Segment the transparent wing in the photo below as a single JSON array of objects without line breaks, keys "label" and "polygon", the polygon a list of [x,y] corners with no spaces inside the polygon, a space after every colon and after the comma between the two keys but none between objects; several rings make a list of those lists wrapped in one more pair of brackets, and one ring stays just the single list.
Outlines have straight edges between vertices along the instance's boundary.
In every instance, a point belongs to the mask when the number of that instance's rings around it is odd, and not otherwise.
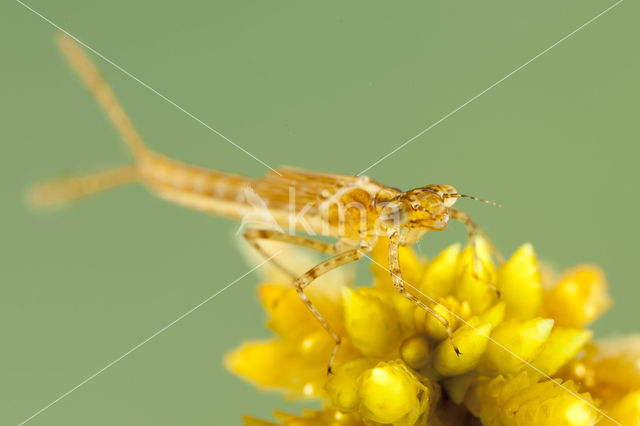
[{"label": "transparent wing", "polygon": [[254,181],[253,188],[260,197],[267,200],[270,208],[289,208],[289,200],[295,200],[295,210],[299,210],[307,206],[317,206],[323,201],[337,195],[350,188],[361,188],[372,194],[374,194],[383,189],[390,190],[390,189],[364,176],[358,177],[349,175],[311,171],[288,167],[278,169],[279,176],[275,173],[269,173],[263,178]]}]

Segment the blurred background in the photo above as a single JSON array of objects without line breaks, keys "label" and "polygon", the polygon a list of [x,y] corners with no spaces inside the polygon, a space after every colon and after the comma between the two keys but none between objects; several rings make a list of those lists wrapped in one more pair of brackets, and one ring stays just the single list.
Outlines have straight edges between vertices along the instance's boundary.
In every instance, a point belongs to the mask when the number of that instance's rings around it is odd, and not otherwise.
[{"label": "blurred background", "polygon": [[[354,174],[363,169],[613,4],[604,0],[475,1],[343,2],[185,1],[179,2],[114,0],[107,2],[30,0],[29,5],[267,163]],[[32,212],[23,202],[26,188],[43,179],[125,163],[130,158],[109,122],[58,53],[54,41],[56,29],[18,3],[2,2],[1,128],[0,189],[2,196],[0,291],[0,423],[16,425],[245,272],[251,267],[238,249],[233,222],[182,209],[154,198],[138,185],[119,188],[53,213]],[[605,270],[616,305],[593,327],[600,338],[638,331],[638,153],[638,107],[640,58],[637,53],[639,3],[627,0],[366,173],[385,184],[406,189],[431,183],[450,183],[463,192],[502,202],[502,209],[466,201],[460,202],[507,255],[524,242],[533,243],[540,258],[560,270],[584,262],[596,263]],[[284,402],[278,394],[263,394],[224,370],[223,355],[246,339],[268,337],[255,291],[260,275],[253,273],[29,422],[34,425],[239,425],[243,412],[268,418],[273,409],[298,410],[303,404]],[[93,56],[150,147],[188,162],[253,176],[265,174],[266,168],[109,64]],[[467,239],[462,225],[454,225],[446,232],[429,235],[418,245],[421,253],[431,256],[450,243]],[[359,283],[368,283],[367,265],[360,265]]]}]

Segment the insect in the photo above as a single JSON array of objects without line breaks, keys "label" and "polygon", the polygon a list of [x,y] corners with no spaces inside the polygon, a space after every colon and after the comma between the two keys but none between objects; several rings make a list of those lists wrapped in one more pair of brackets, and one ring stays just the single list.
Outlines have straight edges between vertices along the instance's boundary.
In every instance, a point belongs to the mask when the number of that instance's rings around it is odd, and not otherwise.
[{"label": "insect", "polygon": [[[68,61],[103,108],[130,149],[135,159],[134,164],[94,174],[48,182],[35,188],[31,195],[33,203],[40,206],[57,205],[126,183],[139,182],[161,197],[178,204],[212,214],[249,222],[267,218],[270,229],[247,228],[243,235],[249,243],[266,257],[261,241],[270,240],[288,243],[317,251],[331,256],[300,276],[273,260],[275,264],[291,276],[298,296],[336,342],[327,368],[329,372],[341,341],[340,337],[306,295],[304,290],[318,277],[331,270],[364,257],[371,251],[379,237],[389,238],[389,266],[393,284],[400,293],[436,318],[451,332],[447,320],[405,289],[399,264],[399,247],[415,244],[429,231],[439,231],[446,228],[451,219],[465,224],[471,241],[480,232],[466,213],[452,207],[460,197],[491,203],[471,196],[460,194],[452,185],[430,185],[406,191],[385,186],[366,177],[313,172],[289,168],[275,170],[258,179],[201,168],[176,161],[153,151],[145,145],[108,85],[100,75],[95,65],[72,39],[62,35],[59,45]],[[332,244],[295,233],[335,237],[338,243]],[[475,245],[471,243],[474,260],[474,275],[476,260]]]}]

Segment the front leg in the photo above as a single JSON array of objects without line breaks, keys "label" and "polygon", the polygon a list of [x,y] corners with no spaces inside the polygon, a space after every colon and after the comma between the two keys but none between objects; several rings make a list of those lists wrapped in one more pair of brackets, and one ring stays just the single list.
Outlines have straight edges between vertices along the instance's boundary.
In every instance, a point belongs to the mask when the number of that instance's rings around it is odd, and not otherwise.
[{"label": "front leg", "polygon": [[480,264],[476,246],[476,239],[479,234],[488,243],[490,250],[494,253],[499,264],[504,263],[504,257],[490,240],[471,219],[469,215],[462,211],[454,209],[449,209],[450,218],[463,223],[467,229],[468,239],[471,248],[472,258],[472,276],[477,280],[486,284],[495,291],[499,298],[500,297],[500,293],[496,286],[487,280],[480,277],[479,270],[481,265]]},{"label": "front leg", "polygon": [[[400,238],[399,231],[396,231],[389,236],[389,264],[392,281],[395,288],[400,294],[424,310],[431,315],[437,320],[446,328],[449,338],[456,353],[460,356],[460,353],[457,347],[451,338],[452,334],[448,320],[425,304],[418,298],[406,290],[405,286],[405,282],[402,277],[399,261],[399,246]],[[437,303],[435,300],[431,299],[432,302]]]}]

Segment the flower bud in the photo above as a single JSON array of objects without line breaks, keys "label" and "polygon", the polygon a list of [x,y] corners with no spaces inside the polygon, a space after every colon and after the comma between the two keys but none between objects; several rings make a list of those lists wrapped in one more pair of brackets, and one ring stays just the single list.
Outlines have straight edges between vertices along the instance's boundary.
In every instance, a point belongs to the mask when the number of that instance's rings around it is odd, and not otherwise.
[{"label": "flower bud", "polygon": [[[485,352],[489,341],[488,337],[493,325],[489,323],[482,324],[476,326],[477,321],[471,321],[466,325],[464,325],[454,332],[451,339],[447,339],[440,343],[435,351],[434,360],[434,368],[441,374],[445,376],[453,376],[465,373],[473,369],[478,363]],[[458,349],[460,353],[456,353],[453,344],[455,344]]]},{"label": "flower bud", "polygon": [[411,368],[418,369],[427,364],[429,359],[429,343],[425,337],[420,335],[415,335],[405,340],[400,347],[400,353],[402,358]]},{"label": "flower bud", "polygon": [[[423,309],[418,308],[413,311],[417,330],[426,332],[429,337],[435,341],[440,341],[448,336],[448,328],[438,319],[434,315],[427,312]],[[447,321],[450,330],[456,329],[459,321],[457,316],[461,316],[461,304],[455,297],[451,296],[443,298],[437,299],[437,303],[432,305],[432,309],[439,315]]]},{"label": "flower bud", "polygon": [[558,325],[570,327],[582,327],[591,323],[612,304],[608,294],[606,282],[601,271],[594,266],[583,266],[575,269],[564,277],[559,283],[546,294],[544,302],[544,309],[545,315],[555,320]]},{"label": "flower bud", "polygon": [[372,367],[376,362],[372,360],[364,358],[360,358],[340,365],[332,374],[328,376],[325,388],[335,406],[344,412],[356,410],[360,402],[359,391],[357,381],[359,376],[366,370]]},{"label": "flower bud", "polygon": [[508,262],[503,264],[498,271],[497,287],[501,293],[501,300],[506,302],[507,311],[506,314],[508,318],[523,319],[529,319],[539,314],[543,301],[543,291],[540,272],[539,271],[533,248],[530,244],[525,244],[518,249]]},{"label": "flower bud", "polygon": [[419,326],[417,331],[416,329],[415,315],[418,310],[424,312],[424,310],[417,306],[416,303],[410,300],[395,290],[390,296],[387,296],[388,303],[392,304],[401,327],[405,332],[411,333],[423,331]]},{"label": "flower bud", "polygon": [[429,407],[429,401],[430,393],[429,388],[422,384],[410,370],[400,361],[380,362],[373,368],[364,372],[359,378],[360,412],[367,419],[375,422],[397,426],[413,426],[420,416],[424,414]]},{"label": "flower bud", "polygon": [[345,328],[354,347],[360,351],[366,356],[383,356],[393,349],[395,343],[400,337],[400,327],[393,307],[383,301],[379,294],[380,290],[365,288],[354,290],[344,286],[342,290]]},{"label": "flower bud", "polygon": [[490,425],[516,426],[520,425],[535,426],[544,426],[550,424],[572,426],[592,426],[599,417],[589,393],[577,394],[576,385],[569,381],[559,385],[558,381],[545,381],[537,383],[535,379],[523,372],[517,376],[507,379],[500,376],[493,379],[489,378],[482,378],[476,379],[466,395],[465,404],[473,414],[481,419],[483,424]]},{"label": "flower bud", "polygon": [[510,374],[520,371],[525,365],[522,361],[531,362],[541,352],[543,343],[547,340],[554,323],[551,319],[536,318],[528,321],[509,321],[501,323],[494,331],[491,336],[492,340],[481,363],[481,370],[506,374]]},{"label": "flower bud", "polygon": [[445,249],[435,258],[427,266],[419,288],[426,294],[432,298],[436,298],[446,296],[450,294],[453,288],[454,281],[456,277],[456,266],[460,252],[460,244],[455,244]]},{"label": "flower bud", "polygon": [[[575,356],[591,338],[593,334],[590,330],[579,329],[554,326],[549,335],[548,339],[544,342],[542,352],[533,360],[532,364],[535,369],[540,370],[544,375],[551,376],[555,374],[559,369]],[[532,375],[541,374],[536,371],[530,374]]]}]

